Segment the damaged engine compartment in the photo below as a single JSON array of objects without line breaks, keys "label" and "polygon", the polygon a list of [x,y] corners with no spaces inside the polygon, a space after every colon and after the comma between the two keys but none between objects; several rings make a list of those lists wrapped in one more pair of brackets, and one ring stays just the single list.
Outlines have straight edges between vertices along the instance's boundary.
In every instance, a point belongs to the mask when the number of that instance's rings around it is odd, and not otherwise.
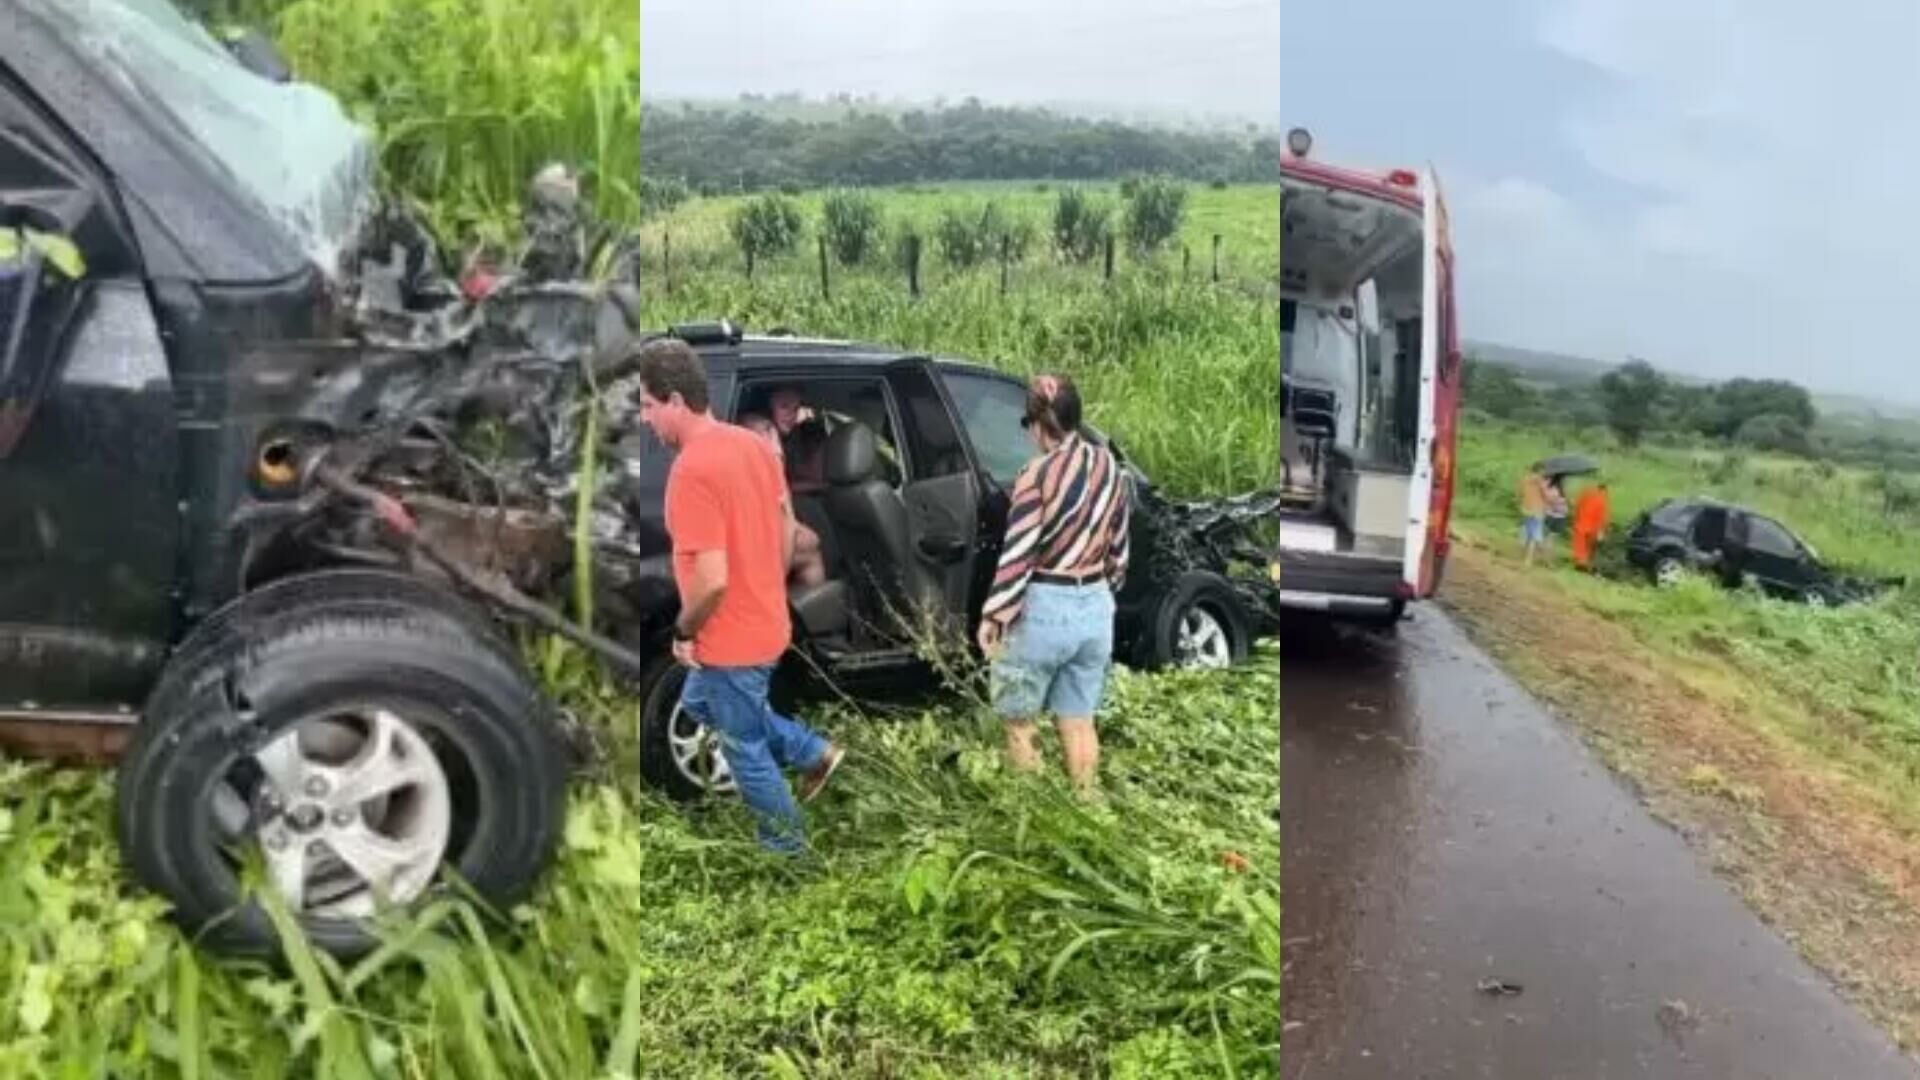
[{"label": "damaged engine compartment", "polygon": [[[642,562],[665,556],[665,536],[650,534],[621,498],[638,464],[607,451],[638,424],[631,369],[622,370],[622,351],[637,341],[637,291],[628,279],[595,283],[557,276],[581,262],[546,254],[541,272],[490,280],[474,275],[457,283],[440,270],[436,245],[417,217],[390,205],[375,215],[359,244],[360,264],[341,290],[342,333],[326,340],[276,342],[250,351],[240,377],[248,411],[260,417],[247,489],[229,524],[241,549],[240,576],[244,587],[320,562],[405,568],[450,577],[495,604],[571,636],[627,667],[638,665],[633,652],[585,629],[536,598],[563,595],[574,568],[571,532],[583,482],[595,493],[586,516],[596,582],[617,623],[624,591],[644,576]],[[534,224],[531,256],[555,229]],[[581,462],[595,461],[594,476],[583,475]]]}]

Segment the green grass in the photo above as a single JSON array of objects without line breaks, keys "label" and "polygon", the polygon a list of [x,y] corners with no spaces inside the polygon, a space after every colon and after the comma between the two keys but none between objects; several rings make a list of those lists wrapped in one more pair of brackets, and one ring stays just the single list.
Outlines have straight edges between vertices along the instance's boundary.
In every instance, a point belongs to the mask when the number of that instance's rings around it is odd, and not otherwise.
[{"label": "green grass", "polygon": [[[9,763],[0,776],[0,1075],[167,1076],[397,1075],[410,1077],[1263,1075],[1275,1068],[1279,958],[1277,656],[1268,652],[1250,671],[1146,678],[1120,673],[1102,722],[1108,805],[1091,808],[1071,798],[1056,771],[1036,780],[1003,771],[993,721],[961,703],[892,719],[837,712],[817,719],[854,754],[826,797],[809,808],[818,865],[793,870],[759,854],[736,801],[689,813],[615,783],[581,782],[574,795],[561,864],[505,933],[454,907],[437,912],[438,925],[344,973],[315,958],[302,977],[287,979],[197,953],[160,916],[160,900],[126,890],[111,843],[109,777]],[[630,704],[582,694],[572,701],[611,724]]]},{"label": "green grass", "polygon": [[1774,514],[1810,541],[1828,561],[1887,575],[1911,574],[1920,563],[1920,534],[1910,519],[1886,514],[1870,473],[1793,460],[1706,449],[1618,448],[1603,433],[1556,433],[1481,422],[1462,427],[1457,510],[1462,528],[1506,545],[1516,544],[1515,490],[1526,463],[1556,452],[1589,452],[1599,459],[1610,486],[1615,546],[1601,561],[1620,576],[1589,580],[1562,569],[1563,585],[1579,602],[1631,628],[1638,637],[1671,652],[1724,659],[1763,690],[1823,718],[1820,739],[1861,748],[1920,778],[1920,715],[1912,707],[1920,688],[1920,588],[1900,589],[1872,603],[1825,610],[1717,588],[1702,581],[1669,592],[1655,589],[1620,564],[1616,545],[1637,514],[1664,496],[1712,495]]},{"label": "green grass", "polygon": [[[1224,494],[1272,484],[1277,476],[1278,305],[1247,279],[1209,283],[1198,251],[1192,276],[1181,276],[1177,254],[1144,264],[1122,257],[1112,284],[1104,281],[1099,266],[1069,266],[1038,250],[1014,269],[1004,296],[997,265],[961,271],[941,266],[928,245],[919,300],[910,296],[903,274],[889,266],[830,269],[831,298],[822,297],[810,241],[795,255],[760,266],[750,282],[736,253],[724,246],[729,199],[696,200],[645,226],[643,294],[650,324],[726,316],[757,331],[784,324],[806,335],[856,338],[895,347],[938,350],[1019,372],[1066,371],[1080,383],[1089,421],[1114,435],[1160,485],[1181,495]],[[1222,191],[1194,188],[1187,233],[1231,227],[1226,252],[1276,251],[1277,206],[1271,189],[1246,187]],[[998,198],[1043,226],[1055,189],[1038,193],[1033,185],[977,184],[879,193],[888,222],[929,223],[943,206]],[[660,237],[672,231],[675,272],[671,292],[659,273]],[[812,228],[817,228],[819,195],[799,196]],[[1237,274],[1262,272],[1243,265],[1230,268]]]},{"label": "green grass", "polygon": [[[1169,272],[1182,269],[1181,244],[1191,250],[1191,275],[1201,279],[1211,275],[1212,235],[1222,234],[1221,273],[1222,281],[1278,282],[1279,198],[1277,185],[1234,185],[1221,189],[1190,183],[1185,217],[1180,235],[1157,259]],[[932,236],[942,213],[951,208],[977,212],[990,200],[1012,216],[1030,222],[1036,231],[1036,249],[1015,273],[1016,279],[1026,278],[1028,268],[1048,261],[1043,249],[1059,191],[1078,185],[1112,209],[1111,223],[1118,230],[1123,209],[1118,182],[1089,183],[1008,181],[908,185],[871,190],[880,197],[890,238],[909,225],[925,237],[922,283],[934,288],[944,275]],[[671,233],[675,266],[744,272],[744,261],[727,237],[727,218],[742,197],[726,196],[692,200],[643,226],[642,237],[652,265],[657,267],[663,235]],[[811,190],[792,197],[808,220],[801,269],[814,268],[812,252],[825,192]],[[1116,245],[1116,264],[1123,268],[1131,263],[1123,240]],[[890,278],[905,286],[904,273],[889,271]],[[1081,272],[1098,276],[1098,260]]]},{"label": "green grass", "polygon": [[639,24],[633,0],[283,0],[257,16],[276,29],[276,39],[299,76],[336,92],[355,116],[376,127],[383,166],[392,188],[421,199],[442,236],[468,239],[480,232],[500,241],[500,226],[517,221],[518,207],[534,172],[551,159],[576,165],[597,213],[616,222],[639,220],[636,174],[639,161]]}]

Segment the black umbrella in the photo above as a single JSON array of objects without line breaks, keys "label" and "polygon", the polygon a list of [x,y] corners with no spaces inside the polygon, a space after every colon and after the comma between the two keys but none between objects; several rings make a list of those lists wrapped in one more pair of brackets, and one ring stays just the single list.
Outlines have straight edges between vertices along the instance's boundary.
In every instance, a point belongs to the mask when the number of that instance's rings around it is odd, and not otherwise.
[{"label": "black umbrella", "polygon": [[1564,477],[1590,474],[1598,471],[1598,464],[1592,459],[1584,455],[1574,454],[1565,454],[1546,459],[1540,463],[1541,470],[1548,478],[1557,480]]}]

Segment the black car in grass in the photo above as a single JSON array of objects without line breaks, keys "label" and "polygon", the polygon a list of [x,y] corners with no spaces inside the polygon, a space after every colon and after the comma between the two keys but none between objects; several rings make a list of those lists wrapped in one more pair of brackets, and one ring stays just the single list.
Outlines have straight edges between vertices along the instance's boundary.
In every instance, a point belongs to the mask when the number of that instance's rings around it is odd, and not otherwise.
[{"label": "black car in grass", "polygon": [[1662,587],[1671,587],[1689,573],[1704,573],[1727,588],[1754,586],[1769,595],[1819,606],[1829,606],[1869,599],[1885,587],[1904,584],[1904,578],[1867,578],[1840,573],[1823,562],[1812,546],[1777,519],[1748,508],[1702,497],[1667,498],[1639,516],[1627,533],[1625,548],[1628,561]]}]

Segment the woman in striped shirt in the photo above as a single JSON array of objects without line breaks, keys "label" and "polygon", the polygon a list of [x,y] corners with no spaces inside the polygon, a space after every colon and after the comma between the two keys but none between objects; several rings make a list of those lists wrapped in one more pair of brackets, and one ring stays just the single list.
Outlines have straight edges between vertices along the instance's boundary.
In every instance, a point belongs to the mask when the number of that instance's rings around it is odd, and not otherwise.
[{"label": "woman in striped shirt", "polygon": [[1103,693],[1113,648],[1114,596],[1124,581],[1128,559],[1127,540],[1132,489],[1127,475],[1107,448],[1086,440],[1080,431],[1081,403],[1077,390],[1065,376],[1039,376],[1030,385],[1022,424],[1041,453],[1020,471],[1014,486],[999,566],[982,614],[978,643],[991,661],[994,707],[1007,722],[1009,758],[1018,769],[1038,769],[1034,718],[1043,708],[1055,715],[1070,777],[1083,792],[1093,790],[1099,745],[1092,721]]}]

